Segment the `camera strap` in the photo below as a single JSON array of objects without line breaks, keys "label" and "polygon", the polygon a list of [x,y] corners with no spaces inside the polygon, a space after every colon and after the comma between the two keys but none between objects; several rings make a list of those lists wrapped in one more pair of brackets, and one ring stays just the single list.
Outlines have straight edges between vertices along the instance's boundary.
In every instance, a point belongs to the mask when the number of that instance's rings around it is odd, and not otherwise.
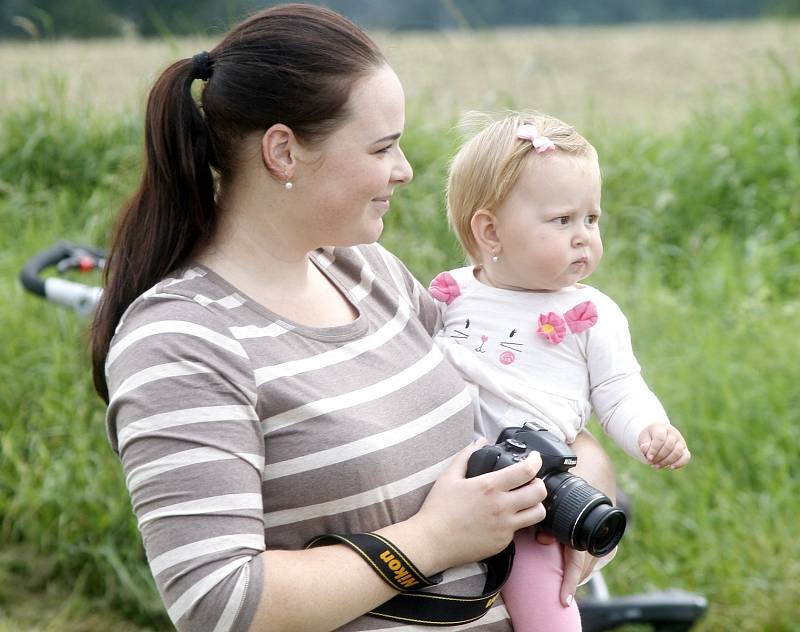
[{"label": "camera strap", "polygon": [[474,621],[484,616],[495,601],[511,570],[514,554],[513,542],[501,552],[482,561],[487,568],[486,580],[482,594],[475,596],[465,596],[423,592],[419,590],[441,583],[441,574],[426,578],[402,552],[386,539],[374,533],[328,534],[314,538],[305,548],[340,543],[348,545],[362,557],[381,578],[400,593],[366,614],[399,622],[436,626],[457,625]]}]

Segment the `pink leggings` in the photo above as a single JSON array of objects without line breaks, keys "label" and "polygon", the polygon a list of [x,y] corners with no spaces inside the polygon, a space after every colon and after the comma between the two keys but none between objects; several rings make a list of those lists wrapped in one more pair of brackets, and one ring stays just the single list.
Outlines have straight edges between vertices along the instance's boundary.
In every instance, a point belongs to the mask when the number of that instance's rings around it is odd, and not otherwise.
[{"label": "pink leggings", "polygon": [[564,572],[562,545],[557,542],[549,545],[539,544],[531,532],[527,530],[518,531],[514,539],[516,552],[511,575],[502,590],[502,596],[511,617],[515,632],[580,632],[581,624],[579,612],[575,601],[568,607],[562,606],[559,595]]}]

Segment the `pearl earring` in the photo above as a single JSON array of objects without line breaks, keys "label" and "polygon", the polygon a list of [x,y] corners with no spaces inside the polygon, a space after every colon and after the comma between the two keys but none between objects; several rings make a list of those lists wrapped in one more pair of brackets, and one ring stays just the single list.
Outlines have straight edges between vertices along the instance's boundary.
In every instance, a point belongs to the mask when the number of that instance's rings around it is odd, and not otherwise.
[{"label": "pearl earring", "polygon": [[498,262],[498,255],[493,252],[491,258],[492,262],[494,262],[494,263]]},{"label": "pearl earring", "polygon": [[293,187],[293,183],[290,181],[286,181],[284,184],[285,189],[287,190],[291,190]]}]

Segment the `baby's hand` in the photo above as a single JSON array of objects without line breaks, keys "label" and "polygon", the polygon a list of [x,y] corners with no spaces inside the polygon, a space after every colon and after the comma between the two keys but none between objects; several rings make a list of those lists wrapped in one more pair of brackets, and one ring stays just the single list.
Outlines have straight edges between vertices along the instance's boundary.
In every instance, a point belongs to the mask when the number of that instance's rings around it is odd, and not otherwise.
[{"label": "baby's hand", "polygon": [[644,429],[638,439],[639,446],[648,463],[657,468],[679,469],[689,462],[691,455],[681,434],[674,426],[658,423],[654,423]]}]

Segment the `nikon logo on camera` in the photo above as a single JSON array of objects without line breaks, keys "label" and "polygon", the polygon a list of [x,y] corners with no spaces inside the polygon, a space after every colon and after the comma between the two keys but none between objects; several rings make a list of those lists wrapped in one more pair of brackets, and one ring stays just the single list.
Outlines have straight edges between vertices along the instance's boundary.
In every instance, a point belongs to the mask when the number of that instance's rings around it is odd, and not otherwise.
[{"label": "nikon logo on camera", "polygon": [[379,557],[386,565],[394,575],[394,581],[399,585],[405,588],[409,588],[419,583],[395,557],[389,550],[384,550]]},{"label": "nikon logo on camera", "polygon": [[564,465],[569,466],[575,466],[577,463],[577,458],[571,457],[569,457],[564,459]]}]

